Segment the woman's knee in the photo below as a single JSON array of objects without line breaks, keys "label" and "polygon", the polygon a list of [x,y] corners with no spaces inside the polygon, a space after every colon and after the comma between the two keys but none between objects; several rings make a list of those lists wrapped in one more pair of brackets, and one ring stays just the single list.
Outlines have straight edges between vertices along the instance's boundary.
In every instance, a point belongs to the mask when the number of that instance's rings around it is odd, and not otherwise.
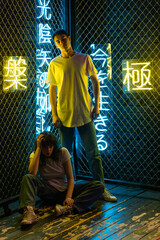
[{"label": "woman's knee", "polygon": [[35,181],[37,178],[37,176],[31,174],[28,174],[24,175],[22,179],[22,184],[24,182],[28,182]]}]

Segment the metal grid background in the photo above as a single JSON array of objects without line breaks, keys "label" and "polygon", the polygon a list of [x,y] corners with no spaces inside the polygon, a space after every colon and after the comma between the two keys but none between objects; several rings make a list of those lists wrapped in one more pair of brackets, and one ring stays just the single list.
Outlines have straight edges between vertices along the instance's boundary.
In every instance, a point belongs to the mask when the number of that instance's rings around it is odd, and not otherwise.
[{"label": "metal grid background", "polygon": [[[0,152],[0,200],[9,198],[19,194],[20,187],[20,183],[24,174],[26,174],[28,170],[29,156],[34,148],[34,142],[36,138],[36,91],[37,87],[36,82],[36,41],[37,34],[36,29],[38,22],[36,19],[36,2],[40,4],[41,1],[30,1],[32,0],[17,1],[1,0],[0,24],[0,72],[0,117],[1,122],[0,129],[0,137],[1,141]],[[22,56],[27,58],[28,71],[27,72],[27,90],[23,91],[3,92],[3,70],[4,58],[7,56]],[[58,28],[65,28],[65,5],[63,0],[56,0],[50,4],[52,17],[50,22],[52,26],[52,32]],[[57,53],[56,49],[52,47],[52,59]],[[51,121],[51,115],[48,115],[48,121]]]},{"label": "metal grid background", "polygon": [[[85,53],[90,53],[90,44],[101,44],[102,48],[108,43],[111,43],[112,55],[112,83],[110,87],[110,97],[111,115],[109,118],[107,141],[111,144],[112,142],[112,147],[101,153],[103,163],[104,173],[106,179],[118,180],[128,182],[159,186],[160,182],[160,169],[158,136],[158,124],[159,120],[158,115],[159,80],[160,72],[160,45],[159,40],[160,5],[158,2],[146,0],[142,1],[135,0],[121,1],[107,1],[75,0],[73,6],[73,17],[72,34],[74,37],[74,45],[76,50]],[[127,59],[134,59],[145,62],[152,61],[152,81],[154,89],[150,91],[123,93],[122,66],[122,61]],[[82,176],[89,176],[90,174],[84,150],[78,138],[77,139],[77,145],[79,146],[78,157],[77,175]],[[109,87],[110,82],[106,83]]]},{"label": "metal grid background", "polygon": [[[105,45],[110,41],[112,49],[112,73],[113,75],[110,88],[111,96],[112,115],[110,119],[110,125],[108,133],[108,141],[112,142],[112,148],[102,154],[105,178],[110,179],[121,180],[155,185],[159,184],[158,137],[158,97],[159,65],[159,41],[158,37],[159,17],[159,2],[145,1],[103,1],[80,1],[76,0],[72,1],[72,18],[73,22],[71,30],[73,43],[75,50],[86,53],[90,53],[90,44],[98,44]],[[1,112],[0,117],[1,121],[0,132],[1,143],[0,150],[0,200],[8,198],[18,194],[22,177],[27,171],[29,154],[33,149],[34,141],[36,136],[36,36],[35,1],[28,0],[18,1],[8,1],[1,0],[0,24],[0,100]],[[154,91],[150,92],[124,94],[122,88],[122,59],[133,59],[131,58],[147,60],[153,60],[153,69]],[[5,56],[26,56],[28,65],[28,78],[27,91],[3,92],[3,60]],[[64,10],[65,1],[54,0],[51,5],[53,16],[52,23],[53,30],[65,27],[65,8]],[[78,176],[87,176],[90,174],[85,157],[85,154],[82,148],[78,162],[76,167]],[[57,53],[55,48],[53,48],[52,57],[54,57]],[[47,122],[51,121],[49,114]]]}]

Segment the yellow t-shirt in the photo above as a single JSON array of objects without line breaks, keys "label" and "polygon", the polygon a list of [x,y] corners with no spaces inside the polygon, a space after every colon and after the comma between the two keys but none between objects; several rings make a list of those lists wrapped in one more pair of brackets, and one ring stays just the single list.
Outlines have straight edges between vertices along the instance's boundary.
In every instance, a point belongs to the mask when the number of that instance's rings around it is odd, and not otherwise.
[{"label": "yellow t-shirt", "polygon": [[90,115],[91,111],[91,99],[88,90],[88,77],[98,72],[97,71],[89,55],[86,55],[77,53],[70,58],[64,58],[59,55],[51,61],[48,71],[47,82],[48,83],[58,86],[58,93],[57,112],[60,119],[63,125],[67,127],[74,127],[81,126],[91,121]]}]

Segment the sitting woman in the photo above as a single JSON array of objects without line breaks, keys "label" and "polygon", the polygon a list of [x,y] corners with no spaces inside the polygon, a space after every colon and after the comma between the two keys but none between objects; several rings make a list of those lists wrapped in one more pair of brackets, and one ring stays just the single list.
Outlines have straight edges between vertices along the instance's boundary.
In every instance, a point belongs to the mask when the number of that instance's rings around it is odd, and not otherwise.
[{"label": "sitting woman", "polygon": [[[94,181],[81,185],[76,185],[76,183],[74,187],[74,182],[71,164],[70,160],[71,156],[66,148],[58,148],[57,140],[55,136],[50,132],[42,132],[37,138],[36,143],[35,150],[30,156],[29,173],[23,177],[20,194],[20,210],[23,214],[23,220],[21,221],[21,225],[31,224],[37,221],[37,217],[34,212],[34,208],[36,199],[36,196],[38,196],[42,199],[55,205],[55,211],[58,216],[64,214],[77,212],[80,213],[85,210],[89,207],[103,194],[104,190],[104,185],[98,181]],[[37,176],[38,169],[39,171],[40,177]]]}]

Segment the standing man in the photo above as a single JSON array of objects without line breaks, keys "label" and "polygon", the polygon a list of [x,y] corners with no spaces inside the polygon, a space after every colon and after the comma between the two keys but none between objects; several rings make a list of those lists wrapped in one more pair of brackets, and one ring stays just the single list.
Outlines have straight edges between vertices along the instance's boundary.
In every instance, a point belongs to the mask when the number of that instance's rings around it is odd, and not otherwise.
[{"label": "standing man", "polygon": [[[74,52],[74,51],[71,45],[71,38],[64,29],[54,31],[53,37],[56,47],[60,49],[61,54],[53,59],[49,65],[47,83],[50,83],[49,93],[49,97],[52,110],[53,123],[54,127],[59,129],[62,146],[67,148],[71,154],[72,150],[72,146],[75,128],[76,126],[84,146],[88,160],[89,166],[93,176],[93,179],[104,183],[104,178],[101,157],[98,149],[97,142],[96,133],[93,120],[97,118],[100,114],[99,107],[100,88],[98,79],[96,75],[97,71],[89,55],[82,54]],[[91,78],[95,100],[95,104],[92,109],[91,100],[88,90],[88,75]],[[108,192],[109,191],[105,188],[103,199],[110,202],[116,202],[117,198]],[[58,102],[57,99],[57,94],[58,96]]]}]

